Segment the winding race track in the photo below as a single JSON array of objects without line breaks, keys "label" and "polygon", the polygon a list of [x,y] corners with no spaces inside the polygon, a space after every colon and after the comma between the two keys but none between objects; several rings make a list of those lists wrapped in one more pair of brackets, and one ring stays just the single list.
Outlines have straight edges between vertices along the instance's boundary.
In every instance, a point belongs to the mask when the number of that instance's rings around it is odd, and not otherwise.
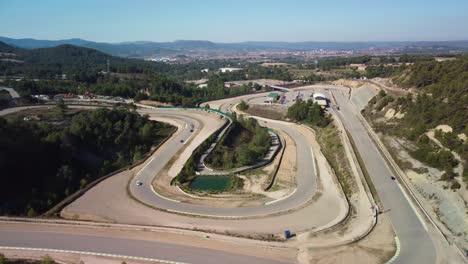
[{"label": "winding race track", "polygon": [[[159,193],[152,187],[154,179],[177,157],[183,160],[189,157],[183,153],[192,150],[215,130],[216,125],[208,129],[204,115],[216,115],[200,110],[164,109],[149,108],[138,110],[143,114],[149,114],[151,118],[162,121],[172,120],[178,126],[178,130],[147,162],[134,176],[128,186],[131,196],[142,203],[166,213],[177,212],[176,220],[187,223],[194,221],[193,215],[202,216],[206,218],[194,218],[200,224],[200,228],[210,228],[215,221],[222,221],[226,225],[232,224],[232,228],[238,228],[237,231],[248,230],[247,225],[258,224],[260,230],[266,232],[279,232],[289,225],[305,232],[319,217],[313,217],[318,214],[323,214],[322,221],[313,226],[318,229],[332,226],[339,223],[345,216],[348,204],[337,184],[326,184],[326,192],[333,197],[322,195],[320,199],[311,203],[312,198],[317,194],[319,186],[327,182],[336,182],[319,150],[313,148],[303,129],[299,125],[286,122],[259,118],[261,125],[286,133],[294,140],[297,148],[297,190],[281,199],[257,205],[226,208],[182,202]],[[388,213],[402,248],[392,263],[437,263],[437,252],[433,242],[432,227],[427,224],[399,183],[391,180],[392,172],[378,148],[369,135],[359,113],[350,101],[346,90],[341,88],[316,86],[298,89],[303,90],[311,89],[320,91],[334,97],[341,110],[329,110],[335,117],[339,118],[353,139],[374,184],[384,209],[390,209]],[[124,255],[166,259],[195,263],[219,263],[220,258],[226,263],[275,263],[275,261],[213,250],[132,239],[115,239],[104,236],[87,236],[71,233],[34,232],[15,230],[4,230],[0,228],[0,246],[55,248],[83,251],[102,252]],[[209,102],[211,107],[228,113],[237,102],[260,96],[256,94]],[[290,219],[293,214],[302,212],[311,219]],[[20,110],[19,108],[0,111],[0,115]],[[51,236],[57,240],[48,240]],[[223,123],[219,121],[218,128]],[[143,184],[138,186],[137,181]]]},{"label": "winding race track", "polygon": [[[256,216],[264,216],[270,214],[282,212],[296,208],[306,203],[314,195],[316,188],[316,179],[313,154],[307,141],[302,134],[291,128],[289,123],[284,122],[272,121],[261,125],[268,125],[268,127],[284,131],[292,137],[296,142],[298,154],[297,179],[297,191],[292,195],[280,201],[259,206],[228,208],[221,208],[184,203],[167,199],[160,195],[156,195],[151,185],[154,177],[183,146],[180,141],[188,138],[191,135],[190,128],[192,124],[198,129],[200,124],[196,119],[191,118],[182,111],[164,110],[157,109],[154,110],[157,115],[165,117],[171,116],[184,121],[187,125],[182,129],[175,139],[166,144],[171,144],[161,152],[156,159],[151,160],[147,165],[134,179],[130,186],[130,190],[134,197],[146,204],[165,210],[191,214],[218,217],[234,217],[238,218]],[[142,186],[135,185],[137,181],[143,182]]]}]

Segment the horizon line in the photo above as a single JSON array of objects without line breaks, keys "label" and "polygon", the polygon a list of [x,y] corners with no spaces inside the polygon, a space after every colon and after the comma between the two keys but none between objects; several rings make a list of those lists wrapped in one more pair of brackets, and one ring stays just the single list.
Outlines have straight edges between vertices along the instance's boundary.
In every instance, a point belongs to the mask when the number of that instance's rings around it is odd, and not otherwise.
[{"label": "horizon line", "polygon": [[49,39],[43,38],[23,37],[19,38],[3,36],[0,37],[5,38],[17,40],[28,40],[26,39],[41,41],[53,41],[76,40],[81,40],[90,42],[101,43],[114,44],[133,43],[137,42],[160,43],[168,43],[182,41],[201,41],[214,43],[219,44],[230,44],[243,43],[254,42],[277,43],[401,43],[408,42],[412,43],[435,42],[459,42],[468,41],[468,39],[439,40],[366,40],[362,41],[356,40],[310,40],[300,41],[270,40],[247,40],[231,42],[220,42],[211,40],[203,39],[177,39],[169,41],[140,40],[128,40],[116,42],[110,41],[98,41],[77,37],[67,38]]}]

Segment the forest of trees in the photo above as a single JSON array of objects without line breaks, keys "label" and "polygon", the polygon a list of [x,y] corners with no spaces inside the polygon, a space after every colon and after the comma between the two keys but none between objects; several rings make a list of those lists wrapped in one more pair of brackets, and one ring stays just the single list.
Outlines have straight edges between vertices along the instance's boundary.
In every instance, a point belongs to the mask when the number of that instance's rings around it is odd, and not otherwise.
[{"label": "forest of trees", "polygon": [[294,104],[288,108],[287,117],[297,121],[304,122],[320,127],[326,127],[331,121],[329,117],[327,116],[322,108],[311,100],[306,101],[298,101]]},{"label": "forest of trees", "polygon": [[168,125],[151,121],[135,112],[119,109],[110,110],[105,108],[83,111],[73,114],[67,113],[67,109],[63,105],[51,110],[53,114],[50,118],[39,121],[25,121],[20,118],[10,119],[0,118],[0,168],[4,184],[0,188],[0,214],[7,215],[25,215],[32,216],[42,213],[53,206],[66,197],[99,177],[128,165],[134,161],[140,159],[156,144],[162,141],[175,129]]},{"label": "forest of trees", "polygon": [[271,145],[271,137],[266,128],[259,125],[256,119],[250,118],[245,119],[240,116],[238,118],[234,118],[234,121],[229,130],[206,160],[208,165],[219,169],[228,169],[251,165],[263,159],[267,153]]},{"label": "forest of trees", "polygon": [[410,66],[398,76],[394,77],[394,81],[403,86],[410,87],[410,86],[417,87],[420,91],[418,95],[414,98],[410,97],[402,97],[397,100],[398,106],[404,111],[409,113],[403,121],[413,125],[425,127],[423,129],[432,128],[440,124],[447,124],[451,126],[456,133],[468,132],[467,128],[468,120],[468,56],[456,60],[441,62],[430,62],[418,63]]},{"label": "forest of trees", "polygon": [[376,66],[370,66],[366,67],[366,77],[369,78],[374,78],[379,77],[386,78],[390,77],[396,73],[399,69],[399,67],[393,66],[389,66],[380,65]]}]

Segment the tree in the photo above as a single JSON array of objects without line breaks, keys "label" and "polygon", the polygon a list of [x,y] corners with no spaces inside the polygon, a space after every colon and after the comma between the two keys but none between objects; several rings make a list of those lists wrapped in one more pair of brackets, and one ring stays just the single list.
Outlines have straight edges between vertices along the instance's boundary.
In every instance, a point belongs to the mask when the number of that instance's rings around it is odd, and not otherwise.
[{"label": "tree", "polygon": [[54,264],[55,262],[50,256],[46,255],[47,256],[43,257],[40,263],[43,264]]},{"label": "tree", "polygon": [[249,107],[249,106],[243,99],[239,104],[239,110],[243,111],[248,109]]},{"label": "tree", "polygon": [[35,210],[34,211],[34,207],[33,209],[32,207],[28,209],[27,214],[28,217],[33,217],[37,216],[37,214]]},{"label": "tree", "polygon": [[6,262],[7,264],[6,259],[4,255],[0,253],[0,264],[6,264]]},{"label": "tree", "polygon": [[240,165],[247,165],[251,163],[251,162],[255,160],[255,153],[252,148],[248,145],[245,145],[241,146],[236,158],[238,161]]},{"label": "tree", "polygon": [[59,99],[56,104],[57,109],[61,110],[62,111],[66,109],[67,109],[67,105],[66,107],[64,100],[63,99]]},{"label": "tree", "polygon": [[324,111],[318,104],[313,102],[311,99],[306,102],[302,101],[296,103],[289,107],[287,115],[288,117],[297,121],[305,121],[314,125],[321,127],[325,127],[330,123],[330,119],[325,115]]}]

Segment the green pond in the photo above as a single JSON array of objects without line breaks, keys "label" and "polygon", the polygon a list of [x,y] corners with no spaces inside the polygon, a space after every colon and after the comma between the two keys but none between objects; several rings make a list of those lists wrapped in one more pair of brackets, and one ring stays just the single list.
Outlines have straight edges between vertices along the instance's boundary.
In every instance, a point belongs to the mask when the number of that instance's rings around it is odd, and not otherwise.
[{"label": "green pond", "polygon": [[199,191],[223,191],[229,188],[230,184],[231,184],[232,178],[231,176],[199,176],[194,179],[190,184],[190,188]]}]

